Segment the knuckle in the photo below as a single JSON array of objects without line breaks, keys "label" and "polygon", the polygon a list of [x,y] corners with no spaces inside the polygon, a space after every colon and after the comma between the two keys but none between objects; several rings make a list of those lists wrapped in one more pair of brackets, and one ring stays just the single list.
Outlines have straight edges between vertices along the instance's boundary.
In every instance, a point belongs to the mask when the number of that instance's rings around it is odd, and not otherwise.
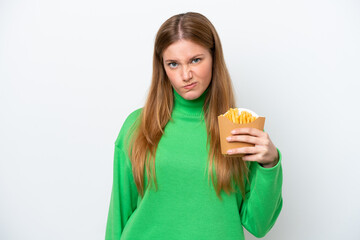
[{"label": "knuckle", "polygon": [[257,151],[258,151],[256,147],[251,147],[251,153],[257,153]]},{"label": "knuckle", "polygon": [[242,149],[240,148],[236,148],[236,151],[235,151],[237,154],[242,153]]},{"label": "knuckle", "polygon": [[250,147],[245,147],[243,148],[245,153],[253,153],[253,149]]},{"label": "knuckle", "polygon": [[249,136],[244,136],[244,141],[246,142],[250,142],[251,141],[251,137]]}]

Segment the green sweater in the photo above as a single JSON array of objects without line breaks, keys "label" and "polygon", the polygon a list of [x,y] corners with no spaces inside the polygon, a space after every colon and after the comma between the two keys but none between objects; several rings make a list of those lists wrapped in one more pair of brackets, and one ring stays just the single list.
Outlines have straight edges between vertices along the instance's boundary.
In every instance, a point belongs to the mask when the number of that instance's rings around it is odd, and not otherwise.
[{"label": "green sweater", "polygon": [[127,154],[128,142],[125,137],[131,126],[139,116],[142,109],[138,109],[131,113],[125,121],[115,142],[112,191],[106,229],[105,240],[148,240],[173,240],[180,239],[187,240],[212,239],[216,240],[220,239],[225,240],[244,239],[243,227],[257,237],[263,237],[273,226],[282,208],[282,198],[281,193],[282,181],[281,155],[279,151],[280,160],[277,165],[271,168],[263,168],[256,162],[250,163],[249,182],[246,186],[246,197],[244,201],[240,191],[228,195],[222,191],[222,201],[218,198],[212,183],[208,181],[207,169],[208,163],[207,159],[208,151],[206,146],[207,136],[202,108],[207,90],[196,100],[187,100],[182,97],[174,90],[174,106],[171,119],[165,127],[165,131],[158,145],[156,156],[155,165],[158,190],[154,188],[146,189],[143,199],[138,193],[133,178],[131,164]]}]

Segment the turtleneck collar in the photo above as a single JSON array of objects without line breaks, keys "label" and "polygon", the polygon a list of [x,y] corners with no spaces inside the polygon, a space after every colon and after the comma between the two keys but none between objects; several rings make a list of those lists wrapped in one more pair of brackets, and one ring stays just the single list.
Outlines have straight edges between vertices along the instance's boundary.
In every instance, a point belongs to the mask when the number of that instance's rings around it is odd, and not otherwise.
[{"label": "turtleneck collar", "polygon": [[173,87],[174,98],[174,102],[173,113],[184,115],[186,115],[196,117],[203,115],[203,107],[208,90],[208,88],[204,91],[202,95],[196,99],[192,100],[189,100],[185,99],[174,90],[174,88]]}]

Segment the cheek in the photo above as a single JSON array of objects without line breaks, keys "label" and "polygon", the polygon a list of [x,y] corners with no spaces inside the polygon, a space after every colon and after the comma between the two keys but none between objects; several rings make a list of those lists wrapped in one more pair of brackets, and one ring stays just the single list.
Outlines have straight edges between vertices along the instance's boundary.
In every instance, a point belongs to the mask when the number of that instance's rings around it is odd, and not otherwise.
[{"label": "cheek", "polygon": [[165,71],[167,76],[173,86],[176,82],[177,76],[175,71]]},{"label": "cheek", "polygon": [[205,80],[210,81],[212,76],[212,68],[211,63],[210,65],[206,65],[202,66],[202,67],[199,72],[200,73],[202,78]]}]

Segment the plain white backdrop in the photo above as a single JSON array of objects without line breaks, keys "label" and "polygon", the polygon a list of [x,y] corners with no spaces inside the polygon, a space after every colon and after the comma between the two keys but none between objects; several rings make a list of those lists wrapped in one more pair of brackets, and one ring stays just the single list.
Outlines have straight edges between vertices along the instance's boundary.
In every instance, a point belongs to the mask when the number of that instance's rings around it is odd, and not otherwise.
[{"label": "plain white backdrop", "polygon": [[[221,38],[226,62],[235,86],[238,106],[248,108],[266,117],[266,130],[283,155],[284,184],[283,189],[284,206],[276,224],[264,240],[360,239],[360,172],[359,141],[360,131],[358,125],[360,96],[360,2],[356,0],[252,1],[152,1],[18,0],[0,0],[0,240],[39,240],[104,239],[105,229],[111,191],[114,143],[123,122],[129,113],[143,105],[150,85],[154,36],[163,21],[175,14],[190,11],[200,12],[209,18],[216,28]],[[246,239],[256,239],[247,233]]]}]

